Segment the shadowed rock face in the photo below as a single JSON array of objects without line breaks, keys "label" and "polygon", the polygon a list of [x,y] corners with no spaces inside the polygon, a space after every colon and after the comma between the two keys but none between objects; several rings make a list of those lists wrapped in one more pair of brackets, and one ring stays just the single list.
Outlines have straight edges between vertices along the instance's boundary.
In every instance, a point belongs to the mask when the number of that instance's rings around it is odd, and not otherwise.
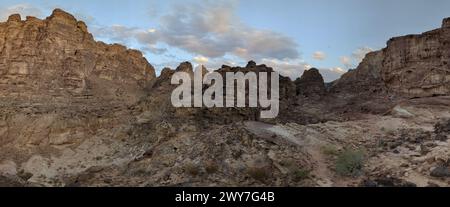
[{"label": "shadowed rock face", "polygon": [[[259,120],[261,107],[247,107],[242,108],[236,107],[194,108],[174,108],[170,101],[171,92],[178,86],[170,84],[172,75],[176,72],[185,72],[194,75],[192,64],[188,62],[183,62],[174,71],[169,68],[163,69],[160,77],[158,77],[152,87],[148,90],[150,95],[142,101],[140,107],[145,108],[142,110],[153,110],[156,108],[168,117],[174,116],[178,120],[184,120],[195,121],[203,125],[218,124],[227,124],[247,120]],[[259,72],[268,73],[268,87],[270,91],[271,72],[275,71],[265,65],[257,65],[254,61],[250,61],[246,67],[230,67],[225,65],[215,71],[222,75],[223,79],[223,97],[226,97],[226,88],[227,82],[226,77],[226,73],[230,72],[234,73],[241,72],[245,74],[251,72],[255,72],[258,79],[259,77]],[[280,111],[286,110],[296,100],[295,85],[289,78],[280,76],[279,82],[280,94]],[[202,68],[204,77],[207,71],[206,68]],[[246,90],[248,96],[249,87],[247,83]],[[204,85],[203,92],[207,89],[208,85]],[[245,104],[248,106],[248,100]]]},{"label": "shadowed rock face", "polygon": [[144,87],[145,83],[155,78],[154,68],[146,61],[141,52],[128,49],[120,45],[108,45],[101,42],[96,42],[88,31],[84,22],[78,21],[71,15],[61,10],[55,9],[51,16],[43,20],[32,17],[28,17],[22,22],[20,15],[16,14],[9,17],[8,21],[0,24],[0,85],[1,97],[20,93],[31,94],[41,90],[45,95],[64,96],[68,94],[72,96],[95,95],[111,99],[122,99],[116,95],[128,93],[130,97],[126,99],[135,99],[136,92]]},{"label": "shadowed rock face", "polygon": [[382,51],[368,53],[357,69],[349,71],[345,74],[338,80],[333,83],[331,90],[334,93],[346,92],[347,93],[357,95],[378,93],[386,91],[385,84],[381,77],[382,63],[384,55]]},{"label": "shadowed rock face", "polygon": [[297,93],[297,95],[301,95],[307,97],[319,97],[326,94],[326,90],[324,80],[318,69],[312,68],[312,69],[305,71],[301,78],[300,78],[295,81]]}]

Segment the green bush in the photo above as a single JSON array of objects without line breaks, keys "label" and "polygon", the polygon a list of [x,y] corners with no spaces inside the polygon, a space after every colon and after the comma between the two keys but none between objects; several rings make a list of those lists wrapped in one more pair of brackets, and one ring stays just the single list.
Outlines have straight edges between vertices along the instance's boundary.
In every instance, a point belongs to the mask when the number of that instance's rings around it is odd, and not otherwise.
[{"label": "green bush", "polygon": [[327,145],[322,147],[322,153],[328,156],[335,156],[339,155],[339,149],[335,146],[331,145]]},{"label": "green bush", "polygon": [[267,178],[268,180],[270,176],[270,172],[269,170],[265,168],[260,168],[252,167],[248,169],[247,170],[248,175],[254,179],[264,183],[265,182],[267,182]]},{"label": "green bush", "polygon": [[335,169],[338,174],[344,176],[359,176],[362,172],[363,167],[365,158],[364,154],[366,154],[362,151],[348,150],[346,150],[340,154],[339,155],[336,161],[336,164]]},{"label": "green bush", "polygon": [[309,178],[310,176],[310,171],[308,170],[299,169],[294,172],[294,177],[293,177],[295,182],[299,182]]}]

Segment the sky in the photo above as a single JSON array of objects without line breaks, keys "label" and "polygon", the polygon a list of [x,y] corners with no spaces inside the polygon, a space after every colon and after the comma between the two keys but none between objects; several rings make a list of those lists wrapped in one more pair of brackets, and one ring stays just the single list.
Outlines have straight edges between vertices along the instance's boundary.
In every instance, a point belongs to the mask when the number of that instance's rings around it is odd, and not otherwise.
[{"label": "sky", "polygon": [[141,50],[149,62],[154,66],[158,73],[165,67],[175,68],[180,62],[189,61],[195,65],[204,65],[209,69],[217,69],[224,64],[234,66],[245,66],[249,60],[254,60],[259,64],[267,64],[284,75],[294,79],[301,75],[305,69],[314,67],[319,69],[327,82],[337,79],[349,69],[354,69],[368,52],[384,48],[391,37],[420,33],[440,27],[443,19],[450,16],[450,0],[444,0],[331,0],[163,0],[136,0],[130,1],[112,0],[0,0],[0,20],[4,22],[10,14],[19,13],[24,17],[28,15],[43,18],[50,15],[53,8],[61,8],[72,14],[78,19],[86,22],[95,39],[108,43],[121,43],[130,48]]}]

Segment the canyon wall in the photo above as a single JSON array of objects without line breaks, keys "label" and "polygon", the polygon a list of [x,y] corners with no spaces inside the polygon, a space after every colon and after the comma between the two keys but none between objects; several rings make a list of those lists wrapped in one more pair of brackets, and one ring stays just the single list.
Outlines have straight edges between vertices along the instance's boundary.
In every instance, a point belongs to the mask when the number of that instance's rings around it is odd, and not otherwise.
[{"label": "canyon wall", "polygon": [[[43,91],[39,94],[52,94],[57,97],[68,95],[72,97],[93,95],[115,99],[119,98],[127,92],[132,96],[140,89],[144,88],[146,83],[155,78],[154,69],[143,56],[141,52],[128,49],[118,44],[110,45],[100,42],[96,42],[93,37],[88,31],[84,22],[78,21],[71,15],[57,8],[49,17],[43,20],[27,16],[25,21],[17,14],[10,16],[7,22],[0,24],[0,86],[1,96],[23,96],[30,97],[38,91]],[[121,98],[133,99],[134,97],[125,97]]]},{"label": "canyon wall", "polygon": [[410,35],[393,38],[387,42],[387,47],[379,51],[373,52],[368,54],[356,70],[351,71],[343,76],[340,80],[336,81],[333,87],[333,91],[343,91],[359,93],[365,91],[377,91],[384,90],[410,98],[446,95],[450,95],[450,17],[444,20],[441,28],[417,35]]}]

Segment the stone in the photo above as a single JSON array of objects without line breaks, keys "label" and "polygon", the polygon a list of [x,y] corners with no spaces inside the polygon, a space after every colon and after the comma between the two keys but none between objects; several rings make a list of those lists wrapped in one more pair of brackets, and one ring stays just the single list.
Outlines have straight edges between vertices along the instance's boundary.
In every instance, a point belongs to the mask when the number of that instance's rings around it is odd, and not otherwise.
[{"label": "stone", "polygon": [[21,18],[20,14],[13,14],[9,16],[7,22],[21,22]]},{"label": "stone", "polygon": [[443,20],[442,27],[443,28],[450,28],[450,18],[446,18]]},{"label": "stone", "polygon": [[178,72],[184,72],[189,73],[192,77],[194,70],[192,64],[189,62],[184,62],[182,63],[177,67],[175,71]]},{"label": "stone", "polygon": [[392,112],[395,117],[404,118],[411,118],[415,116],[415,115],[410,112],[406,109],[401,107],[402,106],[396,106],[392,111]]},{"label": "stone", "polygon": [[298,79],[295,82],[297,94],[306,97],[318,97],[322,96],[326,94],[326,90],[324,80],[318,69],[315,68],[311,68],[313,69],[305,70],[302,76]]},{"label": "stone", "polygon": [[255,68],[257,65],[255,61],[249,61],[246,67],[247,68]]},{"label": "stone", "polygon": [[12,176],[16,176],[17,174],[17,167],[15,162],[11,161],[5,161],[1,163],[0,164],[0,175],[3,176],[11,177]]},{"label": "stone", "polygon": [[440,166],[438,167],[437,167],[429,174],[433,177],[443,178],[446,177],[450,177],[450,169],[448,167],[444,166]]}]

